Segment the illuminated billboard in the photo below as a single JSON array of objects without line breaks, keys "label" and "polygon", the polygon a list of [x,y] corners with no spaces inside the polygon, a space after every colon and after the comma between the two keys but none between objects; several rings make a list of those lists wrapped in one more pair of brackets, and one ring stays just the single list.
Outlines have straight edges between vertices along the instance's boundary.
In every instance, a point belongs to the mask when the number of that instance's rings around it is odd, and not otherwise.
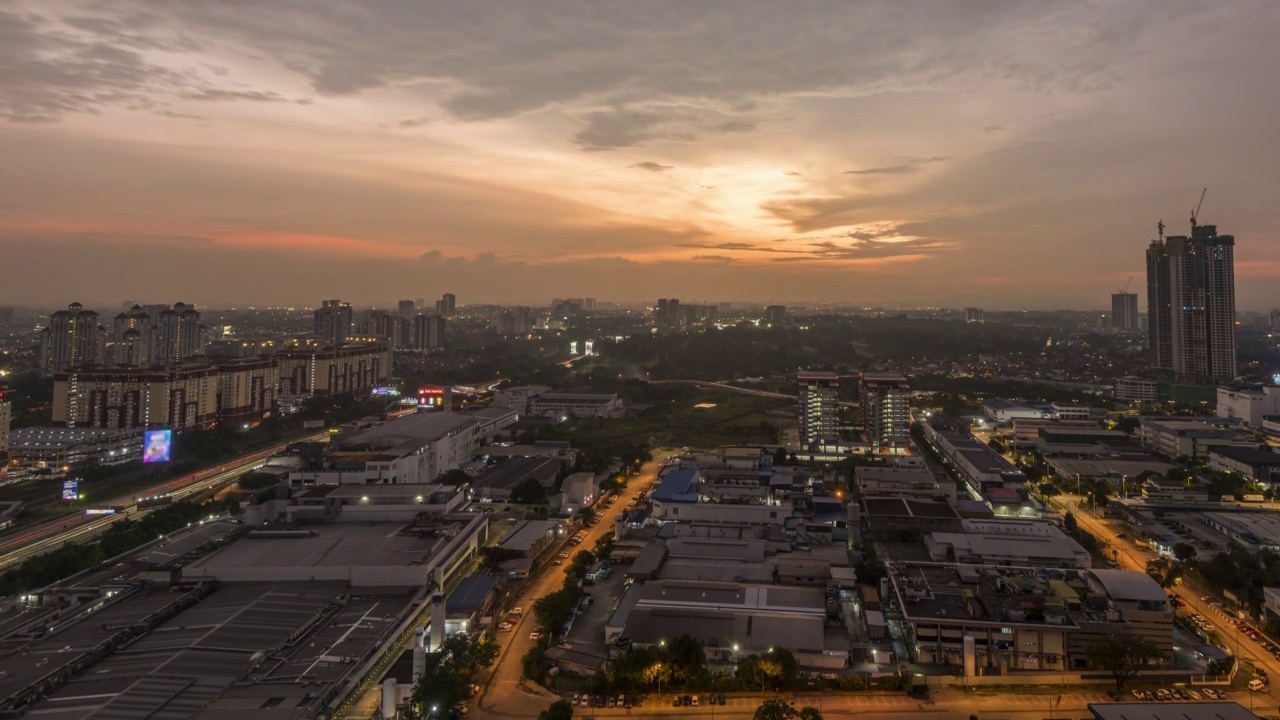
[{"label": "illuminated billboard", "polygon": [[143,463],[151,463],[167,462],[171,460],[172,430],[165,429],[163,430],[149,430],[144,433]]},{"label": "illuminated billboard", "polygon": [[79,499],[78,486],[78,480],[68,480],[63,482],[61,498],[65,501],[73,501]]},{"label": "illuminated billboard", "polygon": [[418,410],[428,410],[435,411],[447,409],[450,403],[450,393],[448,388],[440,386],[427,386],[419,389],[417,397]]}]

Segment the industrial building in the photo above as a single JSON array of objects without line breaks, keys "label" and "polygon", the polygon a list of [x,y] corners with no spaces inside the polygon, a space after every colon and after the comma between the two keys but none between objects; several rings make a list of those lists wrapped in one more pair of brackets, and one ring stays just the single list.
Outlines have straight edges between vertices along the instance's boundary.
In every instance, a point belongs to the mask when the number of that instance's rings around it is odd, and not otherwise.
[{"label": "industrial building", "polygon": [[1210,448],[1208,455],[1209,467],[1212,470],[1237,474],[1269,487],[1280,480],[1280,454],[1256,447],[1221,445]]},{"label": "industrial building", "polygon": [[1092,555],[1054,523],[1038,520],[998,519],[962,519],[960,533],[934,532],[925,536],[925,543],[932,560],[981,565],[1072,568],[1088,568],[1092,566]]},{"label": "industrial building", "polygon": [[1238,433],[1231,425],[1231,421],[1200,418],[1143,416],[1140,420],[1137,435],[1143,446],[1162,456],[1172,459],[1180,457],[1205,458],[1213,446],[1230,445],[1236,441]]},{"label": "industrial building", "polygon": [[1061,671],[1086,669],[1086,649],[1096,638],[1119,632],[1132,632],[1153,640],[1163,658],[1172,657],[1173,614],[1164,590],[1146,574],[1119,570],[1050,569],[1029,567],[1009,568],[957,564],[903,563],[890,565],[889,580],[903,613],[909,652],[915,662],[961,666],[966,676],[1017,671]]},{"label": "industrial building", "polygon": [[50,469],[62,472],[73,472],[100,464],[114,464],[138,459],[141,454],[143,431],[138,429],[76,428],[56,427],[33,427],[14,430],[9,434],[9,451],[12,461],[26,468]]},{"label": "industrial building", "polygon": [[655,646],[686,633],[703,644],[709,663],[720,665],[735,664],[740,657],[765,653],[776,647],[785,647],[793,653],[801,667],[819,669],[840,669],[849,663],[849,636],[841,627],[827,626],[827,593],[821,588],[789,587],[774,585],[664,580],[655,580],[636,587],[634,602],[623,601],[606,628],[606,640],[612,635],[629,637],[633,646]]},{"label": "industrial building", "polygon": [[487,409],[468,413],[421,413],[405,416],[339,437],[319,460],[289,476],[292,486],[352,484],[430,484],[443,472],[456,468],[471,458],[474,451],[495,434],[515,422],[516,412],[500,409]]},{"label": "industrial building", "polygon": [[1021,489],[1027,480],[1025,474],[987,444],[977,439],[960,421],[934,414],[923,423],[923,432],[926,439],[940,456],[950,463],[974,493],[984,497],[991,489]]},{"label": "industrial building", "polygon": [[421,588],[448,578],[466,558],[472,557],[487,537],[488,516],[476,513],[460,513],[443,517],[432,526],[424,527],[382,523],[345,523],[309,524],[298,528],[254,530],[244,537],[182,568],[182,578],[185,582],[216,581],[224,583],[299,582],[342,582],[354,587]]}]

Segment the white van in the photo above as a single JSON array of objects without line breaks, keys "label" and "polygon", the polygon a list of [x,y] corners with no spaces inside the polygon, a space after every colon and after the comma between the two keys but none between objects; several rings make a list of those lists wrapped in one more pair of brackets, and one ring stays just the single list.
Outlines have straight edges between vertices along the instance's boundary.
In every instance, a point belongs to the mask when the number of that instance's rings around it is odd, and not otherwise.
[{"label": "white van", "polygon": [[1248,686],[1249,690],[1256,692],[1263,690],[1266,686],[1263,680],[1258,678],[1254,678],[1249,682]]}]

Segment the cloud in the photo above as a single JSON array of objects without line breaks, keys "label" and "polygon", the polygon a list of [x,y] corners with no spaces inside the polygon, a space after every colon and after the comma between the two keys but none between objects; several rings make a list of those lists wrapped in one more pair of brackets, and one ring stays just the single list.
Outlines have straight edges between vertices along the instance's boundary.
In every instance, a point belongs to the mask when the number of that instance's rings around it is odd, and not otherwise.
[{"label": "cloud", "polygon": [[181,99],[200,101],[226,101],[245,100],[255,102],[306,102],[304,101],[292,101],[276,92],[262,91],[231,90],[215,88],[205,88],[195,91],[178,93]]},{"label": "cloud", "polygon": [[665,165],[652,161],[643,161],[632,164],[629,167],[641,169],[654,172],[664,172],[673,169],[673,166]]},{"label": "cloud", "polygon": [[981,130],[985,134],[989,134],[999,132],[1005,129],[1000,125],[988,125]]},{"label": "cloud", "polygon": [[844,174],[853,175],[896,174],[908,174],[918,172],[923,166],[944,162],[951,158],[944,156],[934,156],[919,158],[910,158],[899,164],[887,166],[845,171]]},{"label": "cloud", "polygon": [[396,123],[396,127],[408,129],[422,127],[436,122],[438,118],[428,115],[402,119]]},{"label": "cloud", "polygon": [[622,107],[588,113],[582,117],[584,125],[575,136],[575,142],[587,150],[596,151],[643,145],[656,140],[687,142],[709,135],[722,135],[751,132],[758,124],[749,119],[729,119],[719,110],[689,106],[657,105],[641,109]]}]

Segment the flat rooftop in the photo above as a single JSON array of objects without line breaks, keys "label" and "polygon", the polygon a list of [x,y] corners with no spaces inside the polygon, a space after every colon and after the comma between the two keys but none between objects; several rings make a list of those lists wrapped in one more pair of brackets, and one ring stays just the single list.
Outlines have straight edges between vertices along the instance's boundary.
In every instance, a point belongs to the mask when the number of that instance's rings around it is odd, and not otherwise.
[{"label": "flat rooftop", "polygon": [[[305,716],[308,703],[322,695],[325,686],[341,680],[355,665],[341,658],[360,658],[384,641],[408,603],[409,596],[345,596],[344,583],[292,583],[223,586],[165,621],[135,642],[100,659],[36,706],[31,714],[53,720],[108,718],[115,720],[150,720],[154,718],[217,719],[231,708],[239,708],[239,718],[293,718]],[[160,588],[107,609],[42,643],[60,655],[44,669],[65,658],[64,647],[100,639],[121,627],[177,600],[181,595]],[[268,653],[270,659],[254,667],[250,659],[258,652]],[[31,657],[17,658],[34,667]]]},{"label": "flat rooftop", "polygon": [[466,424],[478,422],[475,417],[451,412],[418,413],[401,417],[375,426],[354,435],[344,440],[342,444],[348,446],[370,445],[384,447],[391,447],[407,441],[415,441],[428,442],[448,436]]},{"label": "flat rooftop", "polygon": [[546,486],[551,486],[564,464],[559,459],[551,457],[514,457],[486,468],[473,478],[473,485],[478,488],[490,488],[509,491],[531,478]]},{"label": "flat rooftop", "polygon": [[868,517],[909,517],[959,519],[958,515],[953,507],[947,503],[899,498],[869,497],[864,499]]},{"label": "flat rooftop", "polygon": [[215,571],[224,568],[262,568],[283,567],[404,566],[425,564],[442,539],[399,534],[403,524],[393,523],[379,524],[336,523],[311,525],[301,528],[313,534],[307,537],[261,537],[247,536],[215,553],[195,561],[188,569]]}]

